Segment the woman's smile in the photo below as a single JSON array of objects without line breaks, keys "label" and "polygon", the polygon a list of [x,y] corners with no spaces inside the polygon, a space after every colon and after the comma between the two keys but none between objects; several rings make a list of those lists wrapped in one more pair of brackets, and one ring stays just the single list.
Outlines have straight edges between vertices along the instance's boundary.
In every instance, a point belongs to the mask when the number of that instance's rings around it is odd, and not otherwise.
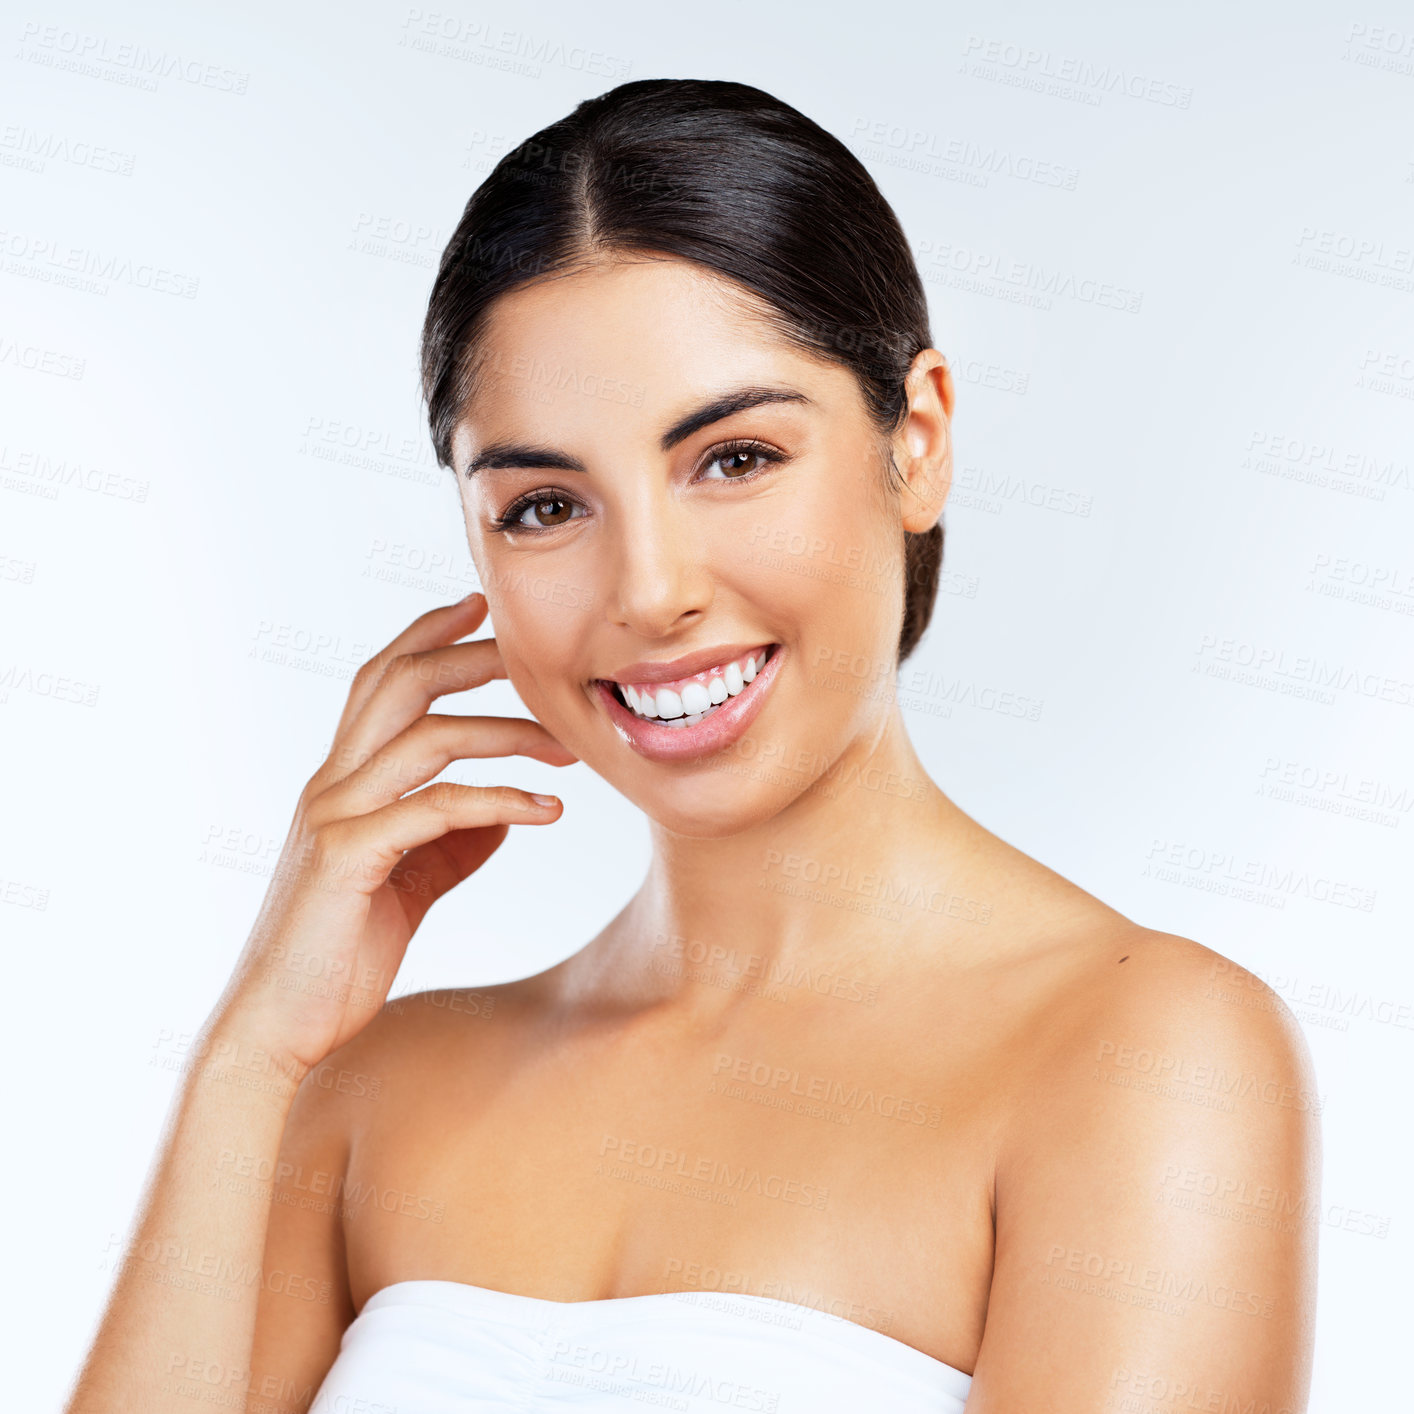
[{"label": "woman's smile", "polygon": [[669,679],[643,671],[647,665],[637,665],[643,676],[629,682],[621,678],[594,680],[595,695],[622,740],[646,759],[664,762],[695,760],[720,751],[738,740],[761,712],[786,655],[781,644],[773,643],[718,662],[697,672]]}]

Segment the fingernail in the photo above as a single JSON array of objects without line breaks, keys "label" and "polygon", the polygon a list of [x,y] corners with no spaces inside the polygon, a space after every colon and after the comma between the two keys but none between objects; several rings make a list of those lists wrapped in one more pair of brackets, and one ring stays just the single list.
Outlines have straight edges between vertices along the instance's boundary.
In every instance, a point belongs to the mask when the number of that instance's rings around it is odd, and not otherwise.
[{"label": "fingernail", "polygon": [[543,806],[552,806],[556,804],[557,800],[555,796],[533,793],[531,798]]},{"label": "fingernail", "polygon": [[479,591],[472,591],[457,603],[464,604],[478,598],[484,598],[484,595]]}]

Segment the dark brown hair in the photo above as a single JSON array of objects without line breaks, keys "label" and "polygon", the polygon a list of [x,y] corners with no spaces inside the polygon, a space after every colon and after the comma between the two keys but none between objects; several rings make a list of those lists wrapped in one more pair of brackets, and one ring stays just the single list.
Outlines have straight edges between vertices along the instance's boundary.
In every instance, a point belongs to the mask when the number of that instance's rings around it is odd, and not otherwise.
[{"label": "dark brown hair", "polygon": [[[421,374],[435,454],[441,466],[452,466],[451,438],[473,391],[476,342],[496,298],[535,277],[563,272],[601,252],[650,252],[695,261],[759,296],[779,332],[804,351],[831,359],[855,372],[872,419],[885,438],[899,429],[906,411],[905,377],[915,354],[932,345],[924,288],[899,220],[864,167],[845,145],[796,109],[758,88],[727,81],[659,79],[628,82],[583,103],[503,157],[470,198],[441,259],[422,332]],[[905,593],[897,660],[907,659],[929,624],[936,595],[944,539],[941,521],[922,533],[905,532]]]}]

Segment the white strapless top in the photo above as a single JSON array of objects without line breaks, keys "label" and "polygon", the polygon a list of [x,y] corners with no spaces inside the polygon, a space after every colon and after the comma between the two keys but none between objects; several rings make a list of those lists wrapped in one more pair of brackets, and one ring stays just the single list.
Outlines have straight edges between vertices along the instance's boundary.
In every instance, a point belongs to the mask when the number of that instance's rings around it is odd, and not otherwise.
[{"label": "white strapless top", "polygon": [[714,1292],[671,1293],[567,1302],[517,1295],[445,1280],[408,1280],[374,1292],[342,1336],[341,1347],[310,1408],[310,1414],[470,1414],[474,1411],[642,1411],[657,1408],[688,1414],[724,1414],[736,1410],[768,1414],[852,1414],[883,1409],[892,1414],[962,1414],[972,1377],[882,1332],[810,1307],[765,1297]]}]

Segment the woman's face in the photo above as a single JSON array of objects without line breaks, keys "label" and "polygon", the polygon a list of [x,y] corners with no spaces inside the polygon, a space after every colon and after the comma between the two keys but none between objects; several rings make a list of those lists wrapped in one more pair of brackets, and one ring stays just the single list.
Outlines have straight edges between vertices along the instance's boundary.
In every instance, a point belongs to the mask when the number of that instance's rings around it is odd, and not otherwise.
[{"label": "woman's face", "polygon": [[[479,348],[480,381],[452,443],[470,543],[509,678],[533,716],[583,761],[667,829],[698,838],[732,834],[777,814],[852,749],[869,751],[888,716],[903,598],[903,548],[898,495],[887,490],[887,446],[868,417],[859,384],[848,368],[802,354],[768,328],[739,288],[686,261],[643,257],[523,286],[496,302]],[[607,682],[633,684],[640,709],[651,693],[656,720],[626,708]],[[707,709],[697,724],[665,725],[677,710]],[[750,683],[727,664],[762,663]]]}]

